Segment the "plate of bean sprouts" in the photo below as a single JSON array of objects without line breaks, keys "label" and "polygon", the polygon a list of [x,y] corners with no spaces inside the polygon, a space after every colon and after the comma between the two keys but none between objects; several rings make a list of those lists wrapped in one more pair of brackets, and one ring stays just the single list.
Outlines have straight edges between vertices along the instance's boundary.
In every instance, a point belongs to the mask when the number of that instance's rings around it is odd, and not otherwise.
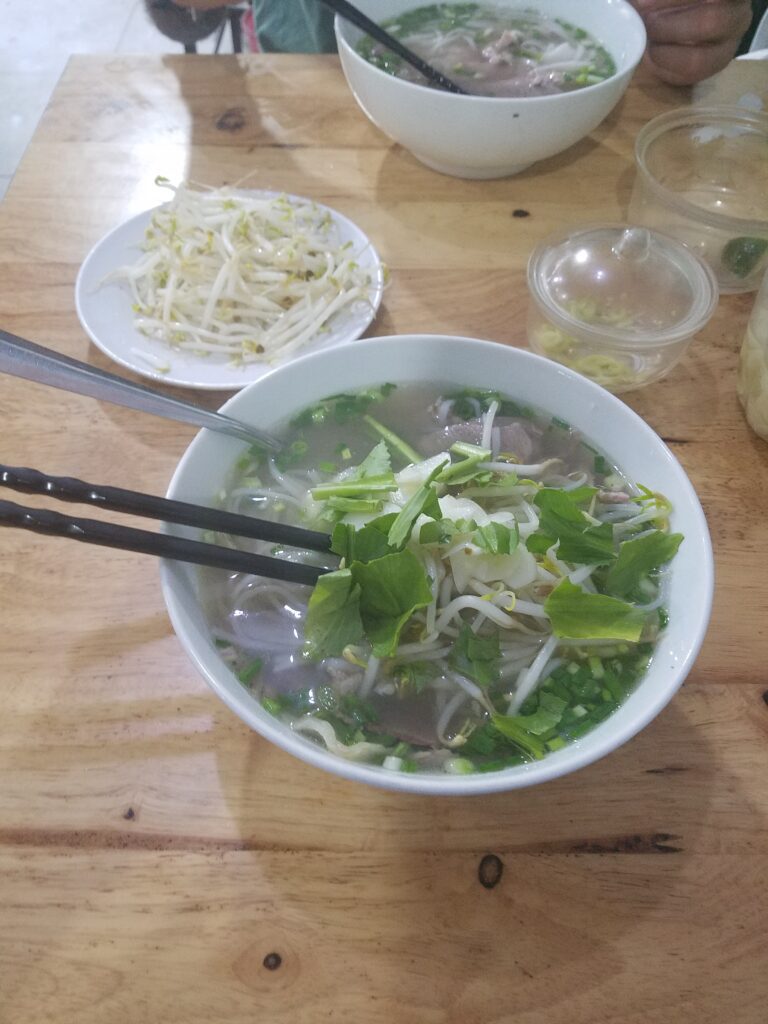
[{"label": "plate of bean sprouts", "polygon": [[171,201],[134,216],[101,239],[88,254],[77,277],[75,299],[80,322],[95,345],[116,362],[147,378],[182,387],[237,390],[256,380],[273,367],[305,353],[352,342],[362,335],[376,316],[387,274],[370,240],[357,225],[337,211],[307,198],[266,190],[206,189],[157,181],[172,190]]}]

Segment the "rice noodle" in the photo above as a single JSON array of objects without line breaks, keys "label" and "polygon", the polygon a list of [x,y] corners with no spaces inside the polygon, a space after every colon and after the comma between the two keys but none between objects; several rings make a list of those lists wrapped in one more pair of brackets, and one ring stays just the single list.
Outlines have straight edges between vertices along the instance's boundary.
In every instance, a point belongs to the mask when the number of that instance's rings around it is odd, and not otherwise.
[{"label": "rice noodle", "polygon": [[543,646],[530,666],[521,673],[514,691],[514,695],[509,705],[508,714],[512,715],[516,713],[529,695],[536,687],[540,681],[547,664],[558,643],[558,637],[551,636]]}]

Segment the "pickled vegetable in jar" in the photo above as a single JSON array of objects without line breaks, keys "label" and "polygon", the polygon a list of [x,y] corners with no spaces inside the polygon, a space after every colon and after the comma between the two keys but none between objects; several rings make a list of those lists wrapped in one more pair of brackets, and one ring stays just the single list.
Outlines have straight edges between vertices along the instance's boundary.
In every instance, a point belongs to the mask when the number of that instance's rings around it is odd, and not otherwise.
[{"label": "pickled vegetable in jar", "polygon": [[768,272],[766,272],[756,298],[741,350],[737,386],[738,395],[750,427],[762,438],[768,440]]}]

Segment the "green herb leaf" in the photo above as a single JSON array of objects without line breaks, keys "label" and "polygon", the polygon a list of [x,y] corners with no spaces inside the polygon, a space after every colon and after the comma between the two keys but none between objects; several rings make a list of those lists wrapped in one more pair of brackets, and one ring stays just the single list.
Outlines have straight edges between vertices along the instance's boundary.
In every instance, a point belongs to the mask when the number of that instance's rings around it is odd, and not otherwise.
[{"label": "green herb leaf", "polygon": [[395,389],[396,385],[392,384],[385,384],[378,387],[373,387],[354,394],[343,393],[329,397],[304,410],[291,422],[296,426],[310,426],[325,422],[337,422],[342,423],[358,418],[371,404],[381,401]]},{"label": "green herb leaf", "polygon": [[[365,632],[372,644],[374,656],[389,657],[395,655],[401,630],[416,610],[429,604],[432,599],[432,592],[425,570],[417,557],[406,549],[374,560],[367,563],[355,562],[350,567],[353,580],[359,588],[359,610]],[[322,576],[320,582],[328,577]]]},{"label": "green herb leaf", "polygon": [[740,279],[746,278],[757,266],[768,250],[768,239],[755,237],[744,236],[731,239],[724,247],[721,254],[722,265]]},{"label": "green herb leaf", "polygon": [[542,691],[539,695],[539,701],[537,710],[530,714],[513,716],[518,723],[530,733],[540,736],[557,727],[561,721],[568,702],[552,693]]},{"label": "green herb leaf", "polygon": [[399,452],[407,464],[417,463],[422,461],[422,456],[417,452],[403,439],[393,431],[369,415],[362,416],[364,422],[382,436],[392,449]]},{"label": "green herb leaf", "polygon": [[390,453],[385,442],[382,440],[376,445],[350,476],[353,479],[361,479],[373,477],[385,476],[392,472]]},{"label": "green herb leaf", "polygon": [[541,510],[540,529],[529,537],[526,543],[530,552],[543,554],[558,540],[557,557],[568,562],[582,564],[607,564],[615,559],[612,526],[607,523],[595,526],[578,507],[578,503],[585,500],[585,492],[592,488],[579,488],[574,494],[551,488],[543,488],[535,495],[534,502]]},{"label": "green herb leaf", "polygon": [[404,545],[410,537],[414,525],[418,517],[423,513],[434,519],[438,519],[442,516],[437,496],[432,483],[442,470],[445,463],[441,463],[427,478],[423,484],[417,489],[396,517],[393,523],[388,536],[388,542],[393,548],[397,549]]},{"label": "green herb leaf", "polygon": [[605,588],[609,593],[617,597],[627,597],[633,593],[642,579],[650,573],[671,560],[676,553],[683,539],[683,534],[666,534],[659,530],[638,538],[625,541],[620,546],[617,560],[611,567],[606,577]]},{"label": "green herb leaf", "polygon": [[263,668],[263,662],[261,658],[257,657],[253,659],[237,673],[238,680],[246,686],[251,686]]},{"label": "green herb leaf", "polygon": [[517,717],[498,714],[492,714],[491,719],[492,724],[502,735],[516,746],[537,760],[543,758],[547,751],[545,743],[536,736],[526,730],[520,723]]},{"label": "green herb leaf", "polygon": [[333,497],[366,497],[372,495],[384,494],[397,490],[397,484],[392,473],[358,478],[349,478],[339,481],[332,481],[325,484],[321,484],[311,489],[311,494],[314,500],[323,501]]},{"label": "green herb leaf", "polygon": [[452,453],[464,456],[463,458],[444,467],[438,477],[439,482],[451,486],[465,483],[479,475],[484,476],[490,476],[489,471],[479,469],[478,464],[489,460],[491,456],[491,450],[479,446],[463,442],[458,442],[451,447]]},{"label": "green herb leaf", "polygon": [[382,501],[375,499],[353,498],[335,496],[327,499],[326,507],[343,514],[352,513],[357,513],[374,514],[382,509]]},{"label": "green herb leaf", "polygon": [[437,676],[434,663],[414,661],[397,663],[391,669],[391,675],[397,686],[400,696],[411,695],[417,695],[423,691],[429,681]]},{"label": "green herb leaf", "polygon": [[468,623],[464,622],[449,657],[449,662],[457,671],[485,687],[493,685],[498,680],[501,666],[501,658],[498,633],[481,637],[475,634]]},{"label": "green herb leaf", "polygon": [[434,544],[446,544],[457,532],[455,524],[451,520],[443,519],[438,519],[423,524],[419,532],[419,543],[423,545]]},{"label": "green herb leaf", "polygon": [[519,545],[520,536],[519,531],[519,526],[516,522],[514,531],[503,524],[492,521],[484,526],[479,526],[473,534],[471,539],[477,546],[491,554],[498,555],[508,555],[513,553]]},{"label": "green herb leaf", "polygon": [[614,597],[586,592],[566,578],[556,586],[544,603],[544,610],[549,616],[555,636],[576,639],[609,639],[635,642],[639,640],[646,620],[646,614],[636,609],[631,605]]},{"label": "green herb leaf", "polygon": [[355,562],[369,562],[394,552],[394,548],[388,542],[388,534],[399,513],[389,513],[371,521],[361,528],[357,528],[351,524],[339,523],[334,527],[331,539],[331,550],[345,560],[348,566]]},{"label": "green herb leaf", "polygon": [[358,642],[364,633],[360,610],[360,588],[353,578],[350,569],[343,569],[320,576],[310,598],[305,623],[305,655],[314,660],[341,655],[345,647]]}]

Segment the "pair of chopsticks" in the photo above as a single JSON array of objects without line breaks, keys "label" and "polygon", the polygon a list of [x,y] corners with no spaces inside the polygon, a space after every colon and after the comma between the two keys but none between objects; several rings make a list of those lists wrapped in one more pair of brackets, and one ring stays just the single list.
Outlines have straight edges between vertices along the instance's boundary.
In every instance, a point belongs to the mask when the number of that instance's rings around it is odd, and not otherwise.
[{"label": "pair of chopsticks", "polygon": [[[50,476],[33,469],[0,465],[0,486],[24,493],[42,495],[68,502],[94,505],[106,510],[122,512],[168,522],[320,552],[330,552],[330,535],[322,533],[115,487],[96,485],[72,478]],[[51,536],[67,537],[78,541],[207,566],[313,585],[327,569],[178,537],[94,520],[65,516],[57,512],[0,501],[0,526],[15,527]]]},{"label": "pair of chopsticks", "polygon": [[372,20],[347,0],[320,0],[323,4],[382,44],[410,64],[436,86],[444,90],[457,94],[468,95],[466,90],[427,62]]}]

